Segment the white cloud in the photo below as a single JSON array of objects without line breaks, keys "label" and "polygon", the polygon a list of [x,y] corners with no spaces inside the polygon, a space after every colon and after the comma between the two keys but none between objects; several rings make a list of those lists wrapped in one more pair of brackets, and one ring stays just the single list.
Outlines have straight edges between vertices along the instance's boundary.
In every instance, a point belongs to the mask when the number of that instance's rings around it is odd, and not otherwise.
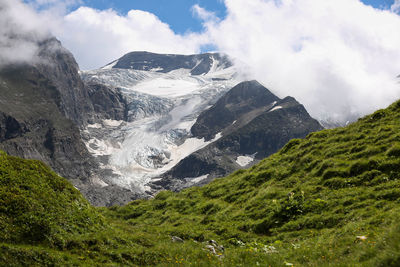
[{"label": "white cloud", "polygon": [[137,10],[131,10],[124,16],[118,14],[112,10],[105,10],[101,11],[86,7],[80,7],[80,8],[66,15],[59,24],[53,31],[61,40],[66,47],[71,50],[78,59],[82,69],[98,68],[104,65],[128,52],[135,51],[148,51],[162,53],[199,53],[201,45],[208,41],[203,35],[190,33],[182,36],[174,33],[167,24],[163,23],[153,14],[148,12]]},{"label": "white cloud", "polygon": [[394,12],[399,13],[400,11],[400,0],[395,0],[392,6],[391,7],[391,11]]},{"label": "white cloud", "polygon": [[131,10],[126,15],[122,15],[110,9],[102,11],[87,7],[80,7],[76,10],[70,11],[75,7],[83,2],[82,0],[27,0],[25,5],[21,0],[1,0],[0,7],[5,6],[0,11],[0,33],[5,41],[0,40],[2,49],[0,59],[4,62],[6,58],[16,60],[22,59],[27,60],[32,58],[37,50],[37,38],[28,42],[16,42],[9,37],[6,41],[4,36],[10,35],[7,31],[22,33],[28,33],[32,35],[52,32],[63,44],[67,48],[73,53],[82,69],[89,69],[98,68],[123,55],[128,52],[141,50],[162,53],[180,53],[184,54],[199,53],[202,45],[207,44],[207,39],[206,35],[191,33],[180,35],[173,32],[168,24],[162,22],[153,13],[137,10]]},{"label": "white cloud", "polygon": [[195,4],[192,8],[193,15],[197,16],[204,21],[216,23],[220,21],[219,19],[214,12],[207,11],[207,10],[201,7],[197,4]]},{"label": "white cloud", "polygon": [[0,65],[3,66],[7,64],[13,63],[30,62],[36,59],[38,48],[37,43],[50,35],[49,34],[41,20],[39,20],[34,10],[17,0],[1,0],[0,5]]},{"label": "white cloud", "polygon": [[400,86],[394,78],[400,73],[400,36],[397,32],[400,28],[400,16],[388,11],[378,10],[365,5],[358,0],[326,0],[322,1],[308,0],[225,0],[227,11],[227,17],[219,23],[206,20],[207,33],[220,50],[247,64],[246,69],[250,78],[258,79],[281,97],[288,95],[296,97],[312,114],[320,119],[333,118],[342,121],[355,116],[368,113],[378,108],[384,107],[400,97]]}]

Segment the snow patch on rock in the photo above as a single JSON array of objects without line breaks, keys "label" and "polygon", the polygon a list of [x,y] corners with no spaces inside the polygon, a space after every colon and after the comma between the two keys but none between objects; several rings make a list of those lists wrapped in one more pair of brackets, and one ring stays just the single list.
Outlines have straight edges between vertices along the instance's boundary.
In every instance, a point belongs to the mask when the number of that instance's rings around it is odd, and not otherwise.
[{"label": "snow patch on rock", "polygon": [[115,120],[103,120],[103,123],[107,126],[113,127],[117,127],[121,125],[124,121],[120,120],[121,121]]},{"label": "snow patch on rock", "polygon": [[190,183],[190,185],[193,185],[198,183],[208,178],[209,174],[205,174],[207,175],[198,176],[200,177],[190,178],[185,178],[186,182]]},{"label": "snow patch on rock", "polygon": [[277,106],[273,108],[268,112],[272,112],[279,109],[282,109],[282,106]]},{"label": "snow patch on rock", "polygon": [[118,62],[118,60],[116,60],[112,62],[102,68],[104,70],[112,69]]},{"label": "snow patch on rock", "polygon": [[102,125],[98,123],[93,123],[95,124],[88,124],[87,127],[90,128],[97,128],[97,129],[102,127]]},{"label": "snow patch on rock", "polygon": [[236,163],[242,167],[244,167],[251,163],[254,159],[254,156],[238,156],[236,160]]}]

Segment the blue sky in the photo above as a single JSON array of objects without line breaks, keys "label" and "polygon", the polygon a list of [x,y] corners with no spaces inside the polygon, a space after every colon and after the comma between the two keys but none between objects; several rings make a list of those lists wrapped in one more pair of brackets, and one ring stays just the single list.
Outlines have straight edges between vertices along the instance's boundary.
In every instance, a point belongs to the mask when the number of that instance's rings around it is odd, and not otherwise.
[{"label": "blue sky", "polygon": [[[197,17],[193,15],[192,8],[193,5],[197,4],[207,10],[215,13],[220,18],[224,18],[226,11],[222,0],[128,0],[85,0],[84,4],[91,7],[102,10],[111,8],[122,14],[126,14],[129,10],[134,9],[142,10],[150,12],[158,16],[160,20],[170,25],[170,26],[177,34],[182,34],[188,31],[197,32],[202,30],[201,22]],[[389,8],[393,4],[394,0],[362,0],[363,2],[376,8]]]},{"label": "blue sky", "polygon": [[371,5],[377,8],[389,8],[394,2],[394,0],[362,0],[362,2],[367,3],[365,4]]},{"label": "blue sky", "polygon": [[129,1],[125,0],[87,0],[83,3],[88,6],[99,9],[106,9],[111,8],[122,14],[126,14],[129,10],[134,9],[142,10],[150,12],[158,16],[160,20],[170,25],[173,30],[177,33],[182,34],[188,31],[197,32],[202,30],[201,21],[193,15],[192,6],[196,4],[206,9],[215,13],[218,17],[223,18],[225,15],[225,6],[221,0],[133,0]]}]

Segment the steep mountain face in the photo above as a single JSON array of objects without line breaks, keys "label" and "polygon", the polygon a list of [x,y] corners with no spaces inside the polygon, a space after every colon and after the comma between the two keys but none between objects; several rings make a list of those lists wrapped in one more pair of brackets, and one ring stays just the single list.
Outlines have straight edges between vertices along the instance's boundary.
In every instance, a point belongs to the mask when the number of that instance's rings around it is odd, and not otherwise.
[{"label": "steep mountain face", "polygon": [[220,132],[227,127],[231,125],[243,115],[255,110],[259,109],[263,110],[268,109],[276,102],[280,99],[274,95],[263,86],[256,81],[252,81],[248,82],[242,82],[234,87],[217,101],[211,108],[201,113],[192,127],[191,132],[196,138],[204,138],[207,140],[214,138],[216,134]]},{"label": "steep mountain face", "polygon": [[81,140],[78,127],[70,120],[66,118],[60,109],[62,98],[55,85],[48,79],[35,67],[26,65],[3,68],[0,72],[0,115],[1,119],[0,124],[1,139],[0,147],[11,155],[42,160],[66,177],[86,181],[90,175],[90,170],[95,167],[95,163],[90,161],[90,156]]},{"label": "steep mountain face", "polygon": [[91,117],[91,121],[96,121],[104,119],[115,120],[121,120],[128,121],[128,105],[126,100],[122,93],[119,90],[111,88],[101,84],[95,83],[87,83],[86,87],[88,90],[88,95],[90,99],[93,106],[93,112]]},{"label": "steep mountain face", "polygon": [[311,132],[321,130],[322,126],[308,114],[304,107],[292,97],[287,97],[281,100],[256,81],[251,81],[238,84],[222,97],[209,109],[200,114],[196,122],[191,128],[192,134],[209,139],[218,135],[222,136],[218,140],[193,153],[181,161],[169,171],[164,174],[161,180],[155,182],[154,184],[168,189],[177,190],[196,184],[202,184],[210,182],[213,178],[224,176],[238,169],[250,166],[262,159],[274,153],[284,146],[291,139],[304,137]]},{"label": "steep mountain face", "polygon": [[[80,189],[93,204],[102,205],[120,204],[130,200],[136,196],[128,190],[114,186],[106,187],[100,181],[98,172],[99,166],[87,149],[81,138],[80,129],[89,122],[93,122],[107,118],[118,119],[125,117],[124,101],[119,93],[101,86],[91,85],[85,86],[80,78],[77,65],[72,55],[55,39],[49,39],[39,44],[39,60],[34,63],[3,66],[0,71],[0,148],[11,155],[32,159],[38,159],[50,165],[56,172],[72,181],[75,186]],[[119,197],[115,200],[116,190]]]},{"label": "steep mountain face", "polygon": [[44,76],[50,81],[57,91],[59,95],[58,107],[65,117],[80,125],[84,124],[92,113],[93,109],[89,96],[88,91],[81,80],[78,72],[79,68],[72,54],[62,46],[58,40],[54,39],[49,39],[40,43],[40,48],[39,55],[40,61],[33,66]]}]

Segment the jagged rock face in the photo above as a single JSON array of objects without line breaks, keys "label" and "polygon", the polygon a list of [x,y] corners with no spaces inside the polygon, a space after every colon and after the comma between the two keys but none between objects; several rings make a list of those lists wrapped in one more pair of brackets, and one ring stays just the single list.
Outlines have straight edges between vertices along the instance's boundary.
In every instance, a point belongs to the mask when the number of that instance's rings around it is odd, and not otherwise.
[{"label": "jagged rock face", "polygon": [[128,119],[128,104],[126,99],[118,89],[112,88],[101,84],[93,83],[87,83],[86,86],[88,90],[89,97],[93,106],[94,111],[93,116],[102,119],[122,120],[127,121]]},{"label": "jagged rock face", "polygon": [[[178,190],[193,185],[192,178],[204,177],[200,184],[209,183],[213,178],[224,176],[240,168],[250,166],[281,149],[291,138],[303,138],[311,132],[321,130],[321,126],[315,119],[311,118],[303,106],[290,96],[281,100],[255,81],[243,83],[235,87],[224,96],[212,107],[200,115],[195,125],[211,125],[202,129],[209,129],[209,133],[205,130],[200,135],[204,137],[213,136],[217,130],[222,136],[221,138],[202,149],[198,150],[179,162],[174,168],[164,174],[162,179],[154,183],[157,186],[173,190]],[[235,109],[241,112],[236,112],[227,119],[221,119],[221,126],[217,127],[211,123],[206,118],[219,117],[218,113],[233,102],[235,102]],[[251,97],[241,97],[241,101],[229,101],[226,99],[240,99],[231,96],[244,95],[251,94]],[[254,102],[248,99],[261,100]],[[252,90],[253,86],[257,88]]]},{"label": "jagged rock face", "polygon": [[61,95],[52,82],[33,66],[22,65],[3,68],[0,73],[0,147],[9,154],[25,158],[38,159],[45,162],[62,175],[68,178],[86,181],[90,175],[90,169],[97,167],[90,160],[90,156],[81,140],[78,127],[70,120],[66,118],[60,109]]},{"label": "jagged rock face", "polygon": [[213,139],[217,133],[221,132],[224,129],[229,126],[236,120],[245,114],[257,109],[265,107],[280,99],[256,81],[250,81],[241,83],[234,87],[217,101],[211,108],[200,114],[195,123],[191,129],[193,136],[200,138],[204,137],[207,141]]},{"label": "jagged rock face", "polygon": [[21,136],[28,131],[28,130],[25,124],[19,122],[13,117],[4,113],[0,112],[0,142],[3,142],[9,139],[12,139]]},{"label": "jagged rock face", "polygon": [[89,152],[81,137],[80,128],[84,127],[88,122],[93,123],[107,119],[125,120],[127,116],[127,103],[119,91],[109,87],[93,84],[85,86],[80,77],[77,65],[72,55],[55,39],[50,39],[40,43],[39,61],[31,64],[22,64],[5,66],[0,69],[0,148],[9,154],[29,159],[35,159],[43,161],[53,168],[56,172],[68,179],[84,193],[85,197],[91,200],[93,204],[100,206],[122,204],[139,197],[128,190],[112,185],[105,185],[98,182],[99,170],[99,164]]},{"label": "jagged rock face", "polygon": [[225,56],[215,53],[208,53],[196,55],[178,55],[158,54],[146,52],[132,52],[125,55],[118,60],[112,68],[141,70],[146,71],[153,70],[159,72],[166,73],[178,69],[191,69],[191,75],[200,75],[208,73],[213,66],[214,59],[218,61],[219,65],[214,67],[220,67],[227,68],[232,65],[229,59]]},{"label": "jagged rock face", "polygon": [[107,119],[126,120],[127,105],[125,100],[120,91],[114,88],[95,83],[84,84],[79,73],[79,68],[72,54],[66,49],[61,44],[57,39],[51,38],[40,43],[40,48],[39,55],[40,61],[33,66],[50,81],[59,95],[56,103],[65,117],[73,121],[80,127],[85,125],[88,121],[91,122],[102,119]]},{"label": "jagged rock face", "polygon": [[43,41],[40,45],[39,55],[40,59],[39,63],[35,64],[35,68],[47,78],[53,85],[58,92],[60,98],[57,104],[64,115],[79,125],[83,125],[93,112],[93,107],[90,100],[88,90],[84,85],[78,73],[79,68],[72,54],[62,46],[60,42],[54,38]]}]

